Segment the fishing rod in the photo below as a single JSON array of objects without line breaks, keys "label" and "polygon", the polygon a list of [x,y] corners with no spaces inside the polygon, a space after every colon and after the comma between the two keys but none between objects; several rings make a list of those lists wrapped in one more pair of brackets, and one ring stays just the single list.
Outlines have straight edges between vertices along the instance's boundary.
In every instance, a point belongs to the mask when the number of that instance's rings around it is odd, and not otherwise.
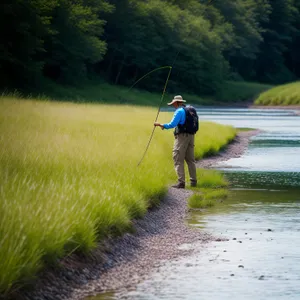
[{"label": "fishing rod", "polygon": [[[136,84],[150,74],[158,70],[166,68],[169,68],[169,70],[166,81],[164,85],[164,87],[157,113],[154,123],[157,121],[160,111],[163,101],[166,90],[171,73],[174,65],[177,59],[180,52],[180,49],[179,49],[176,54],[172,64],[170,65],[172,66],[165,66],[157,68],[149,72],[143,76],[132,85],[129,90],[133,88]],[[140,160],[137,165],[138,166],[140,166],[148,150],[155,132],[156,126],[154,126],[152,130],[151,134],[144,152]],[[209,0],[207,3],[206,7],[209,7],[212,3],[215,0]],[[184,42],[191,34],[193,30],[191,29],[190,33],[188,35],[182,42]]]},{"label": "fishing rod", "polygon": [[[154,122],[156,122],[158,118],[163,101],[167,86],[172,70],[172,66],[167,66],[169,69],[168,75],[164,86],[163,92],[162,94],[160,103],[158,109],[156,117]],[[140,165],[144,158],[147,152],[153,137],[156,127],[154,126],[145,150],[142,157],[137,165],[138,166]]]}]

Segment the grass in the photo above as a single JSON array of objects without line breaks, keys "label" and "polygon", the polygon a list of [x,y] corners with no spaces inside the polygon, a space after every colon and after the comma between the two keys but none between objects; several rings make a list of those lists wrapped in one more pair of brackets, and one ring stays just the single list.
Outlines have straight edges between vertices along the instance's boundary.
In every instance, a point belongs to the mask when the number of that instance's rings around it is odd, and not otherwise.
[{"label": "grass", "polygon": [[191,196],[190,196],[188,200],[188,204],[190,208],[204,208],[213,206],[213,205],[212,201],[208,201],[210,202],[204,200],[204,195],[199,193],[196,193]]},{"label": "grass", "polygon": [[257,96],[263,92],[272,88],[274,86],[270,85],[252,82],[236,81],[225,81],[222,85],[220,89],[217,93],[215,97],[217,101],[228,103],[233,102],[238,102],[253,101]]},{"label": "grass", "polygon": [[297,82],[291,83],[275,87],[265,92],[260,94],[255,101],[254,105],[271,105],[278,106],[283,105],[281,106],[294,105],[300,105],[300,83],[299,81]]},{"label": "grass", "polygon": [[218,201],[225,199],[228,197],[229,191],[226,189],[216,189],[218,190],[210,189],[204,189],[206,190],[201,190],[201,193],[197,192],[192,195],[188,200],[188,204],[190,208],[195,209],[201,209],[208,208],[214,206],[217,202]]},{"label": "grass", "polygon": [[[131,228],[131,219],[142,217],[150,206],[157,205],[167,190],[167,185],[176,180],[172,159],[173,132],[169,131],[156,130],[152,143],[146,156],[140,167],[136,167],[147,144],[153,125],[156,109],[135,106],[119,105],[79,104],[47,101],[23,100],[11,97],[1,97],[0,102],[0,143],[5,146],[0,148],[0,287],[0,293],[5,294],[19,288],[34,278],[45,265],[56,263],[58,259],[75,251],[88,252],[94,247],[98,241],[110,235],[121,234]],[[234,137],[236,131],[232,127],[203,122],[196,137],[196,147],[197,157],[202,157],[210,153],[214,153]],[[223,186],[222,176],[215,172],[207,172],[201,169],[199,175],[200,186],[211,187]],[[159,121],[166,121],[172,117],[172,113],[161,113]]]},{"label": "grass", "polygon": [[199,181],[196,188],[191,188],[195,193],[188,199],[188,204],[190,208],[194,208],[198,209],[201,208],[205,208],[214,206],[217,200],[223,199],[227,198],[229,193],[227,188],[229,184],[228,182],[220,172],[213,170],[201,169],[197,169],[197,177]]},{"label": "grass", "polygon": [[204,157],[215,155],[234,139],[237,131],[230,126],[215,127],[212,122],[204,122],[200,124],[199,130],[201,134],[196,136],[201,136],[202,140],[198,141],[201,143],[201,147],[195,148],[195,155],[196,159],[200,159]]},{"label": "grass", "polygon": [[229,184],[221,173],[215,170],[203,169],[197,169],[197,177],[198,179],[197,188],[201,188],[201,190],[207,188],[215,189],[218,188],[224,188],[228,187]]}]

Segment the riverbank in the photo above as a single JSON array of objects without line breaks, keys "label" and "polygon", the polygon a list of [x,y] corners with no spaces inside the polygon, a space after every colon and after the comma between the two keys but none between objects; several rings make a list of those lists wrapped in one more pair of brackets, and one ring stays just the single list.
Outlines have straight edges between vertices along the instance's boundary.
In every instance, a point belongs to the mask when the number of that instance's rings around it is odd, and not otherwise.
[{"label": "riverbank", "polygon": [[[132,220],[142,218],[150,208],[158,205],[167,192],[167,186],[176,180],[170,153],[173,142],[173,131],[156,130],[151,146],[141,164],[137,167],[149,139],[149,134],[153,128],[153,118],[158,111],[147,107],[64,103],[51,101],[47,102],[3,97],[0,101],[0,138],[6,146],[0,149],[0,176],[1,188],[0,231],[3,236],[0,249],[0,297],[7,297],[12,293],[31,285],[43,270],[59,266],[60,260],[74,253],[88,254],[100,243],[111,236],[120,236],[132,230]],[[195,154],[197,158],[215,154],[235,137],[236,128],[210,122],[201,122],[201,129],[195,139]],[[218,184],[220,177],[200,169],[199,176],[205,175],[210,184]],[[172,118],[172,113],[161,113],[158,120],[164,123]]]},{"label": "riverbank", "polygon": [[[68,299],[73,300],[82,299],[87,296],[107,291],[116,290],[120,292],[133,288],[136,284],[146,278],[150,271],[157,269],[161,262],[189,254],[196,249],[192,247],[181,248],[181,244],[196,245],[198,250],[210,241],[220,241],[220,237],[213,237],[204,232],[188,227],[184,222],[187,211],[186,199],[193,193],[188,190],[180,190],[169,188],[167,195],[161,203],[160,207],[151,209],[143,219],[133,221],[135,232],[125,234],[122,238],[106,240],[106,247],[99,246],[88,258],[74,255],[62,261],[63,268],[59,270],[47,271],[39,280],[35,290],[29,293],[23,293],[19,299],[33,300],[44,299],[52,300]],[[198,163],[198,167],[210,167],[216,163],[234,157],[240,156],[247,148],[250,137],[258,133],[258,131],[239,132],[234,141],[221,153],[211,158],[204,159]]]},{"label": "riverbank", "polygon": [[267,90],[261,93],[258,98],[254,101],[254,105],[279,106],[285,107],[290,106],[299,106],[300,104],[300,82],[298,81],[294,82],[277,86]]}]

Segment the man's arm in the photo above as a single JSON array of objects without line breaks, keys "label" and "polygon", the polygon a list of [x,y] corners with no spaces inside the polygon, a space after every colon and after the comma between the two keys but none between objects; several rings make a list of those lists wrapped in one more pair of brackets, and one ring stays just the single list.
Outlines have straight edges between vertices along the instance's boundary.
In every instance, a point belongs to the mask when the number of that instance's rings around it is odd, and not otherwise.
[{"label": "man's arm", "polygon": [[171,129],[177,126],[179,123],[181,119],[181,117],[183,110],[177,110],[174,114],[174,115],[170,123],[164,124],[160,124],[159,122],[155,122],[154,125],[155,126],[160,126],[162,130],[163,129]]}]

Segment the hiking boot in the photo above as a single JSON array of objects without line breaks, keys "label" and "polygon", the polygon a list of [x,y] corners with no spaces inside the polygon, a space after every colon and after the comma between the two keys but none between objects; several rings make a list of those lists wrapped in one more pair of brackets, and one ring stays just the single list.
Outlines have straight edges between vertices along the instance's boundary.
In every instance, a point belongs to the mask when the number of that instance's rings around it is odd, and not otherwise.
[{"label": "hiking boot", "polygon": [[174,185],[172,185],[173,188],[184,189],[185,187],[185,183],[182,183],[180,182]]},{"label": "hiking boot", "polygon": [[191,181],[191,187],[197,187],[197,181]]}]

